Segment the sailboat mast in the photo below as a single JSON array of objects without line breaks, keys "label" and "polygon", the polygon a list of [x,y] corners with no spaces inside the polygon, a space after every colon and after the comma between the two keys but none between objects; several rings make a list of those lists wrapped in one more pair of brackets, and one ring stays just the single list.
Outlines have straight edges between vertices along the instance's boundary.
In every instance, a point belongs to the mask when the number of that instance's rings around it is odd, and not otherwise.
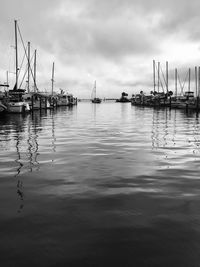
[{"label": "sailboat mast", "polygon": [[198,77],[197,70],[197,66],[195,66],[195,84],[196,94],[196,98],[198,94],[197,92],[198,88],[198,80],[197,82]]},{"label": "sailboat mast", "polygon": [[96,98],[96,81],[95,79],[94,90],[94,98]]},{"label": "sailboat mast", "polygon": [[15,88],[17,91],[18,87],[18,54],[17,39],[17,20],[13,21],[15,22],[15,58],[16,72],[16,81]]},{"label": "sailboat mast", "polygon": [[9,80],[8,71],[6,71],[6,82],[7,80],[6,84],[8,85],[9,84]]},{"label": "sailboat mast", "polygon": [[28,42],[28,83],[27,90],[29,94],[30,91],[30,42]]},{"label": "sailboat mast", "polygon": [[156,84],[155,79],[155,60],[153,60],[153,79],[154,93],[155,93]]},{"label": "sailboat mast", "polygon": [[157,69],[158,73],[158,92],[159,94],[160,82],[160,62],[158,62],[158,71]]},{"label": "sailboat mast", "polygon": [[36,92],[36,87],[37,89],[36,84],[36,52],[37,52],[35,49],[34,56],[34,92]]},{"label": "sailboat mast", "polygon": [[166,63],[166,88],[167,94],[169,90],[168,89],[168,60]]},{"label": "sailboat mast", "polygon": [[189,72],[188,85],[188,90],[190,93],[190,87],[191,73],[191,69],[189,67]]},{"label": "sailboat mast", "polygon": [[175,95],[177,98],[177,79],[178,77],[177,68],[175,68]]},{"label": "sailboat mast", "polygon": [[53,93],[54,79],[54,63],[53,61],[52,72],[52,80],[51,78],[52,84],[52,93],[51,93],[53,97]]},{"label": "sailboat mast", "polygon": [[198,67],[198,99],[200,95],[200,67]]}]

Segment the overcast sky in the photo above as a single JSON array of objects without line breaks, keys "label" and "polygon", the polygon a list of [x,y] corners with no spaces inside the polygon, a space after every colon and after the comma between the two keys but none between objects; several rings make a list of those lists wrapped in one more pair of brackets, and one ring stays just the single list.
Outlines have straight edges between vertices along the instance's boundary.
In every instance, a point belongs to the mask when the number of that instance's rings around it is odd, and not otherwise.
[{"label": "overcast sky", "polygon": [[0,0],[0,83],[6,82],[6,71],[9,71],[9,81],[11,88],[14,82],[14,26],[14,20],[18,19],[18,23],[25,45],[29,40],[31,44],[31,56],[37,48],[37,83],[40,91],[51,90],[51,74],[53,61],[55,64],[55,83],[54,87],[57,92],[61,88],[79,97],[90,97],[95,79],[97,83],[97,94],[101,97],[119,97],[122,91],[126,91],[130,95],[141,90],[148,92],[153,89],[153,59],[160,63],[164,75],[166,61],[169,61],[169,69],[170,89],[174,91],[174,69],[178,68],[180,80],[184,80],[188,69],[191,68],[193,78],[194,67],[200,65],[200,1],[194,0],[188,1],[182,0],[84,0]]}]

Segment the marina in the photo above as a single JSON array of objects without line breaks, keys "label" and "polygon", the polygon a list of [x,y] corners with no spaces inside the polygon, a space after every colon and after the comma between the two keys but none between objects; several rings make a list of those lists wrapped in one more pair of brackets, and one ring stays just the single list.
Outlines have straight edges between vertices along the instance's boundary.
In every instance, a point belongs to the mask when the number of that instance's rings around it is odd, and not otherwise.
[{"label": "marina", "polygon": [[0,212],[0,266],[7,267],[200,267],[200,112],[200,50],[199,17],[200,1],[140,1],[94,0],[26,1],[2,0],[0,11]]},{"label": "marina", "polygon": [[[15,27],[15,76],[16,76],[15,80],[15,84],[13,89],[9,91],[9,86],[8,82],[0,85],[0,89],[4,88],[0,92],[0,113],[24,113],[36,110],[40,110],[44,109],[55,108],[59,106],[71,106],[77,104],[77,98],[71,94],[65,92],[62,88],[60,93],[54,93],[54,61],[52,69],[51,89],[51,93],[45,93],[38,90],[36,83],[36,49],[34,55],[34,76],[31,68],[30,59],[30,42],[28,42],[28,46],[27,51],[25,48],[25,56],[27,59],[27,68],[25,72],[25,76],[27,73],[27,90],[25,89],[18,88],[19,80],[19,73],[21,70],[18,65],[18,32],[21,38],[21,33],[19,29],[17,21],[15,19],[14,23]],[[33,76],[34,90],[30,92],[30,73]],[[23,80],[22,80],[20,85],[22,84]]]},{"label": "marina", "polygon": [[[154,107],[158,108],[159,107],[174,108],[187,110],[191,110],[199,112],[200,108],[200,102],[199,98],[200,92],[200,68],[194,67],[194,84],[193,86],[195,90],[191,92],[191,69],[189,68],[186,78],[188,78],[188,90],[184,90],[186,81],[185,78],[183,85],[178,76],[178,72],[175,68],[175,84],[174,86],[175,90],[170,90],[168,80],[169,76],[168,75],[168,62],[166,62],[166,74],[161,81],[160,72],[160,62],[157,63],[157,72],[156,69],[156,64],[154,59],[153,61],[153,90],[151,90],[149,95],[145,93],[141,90],[138,94],[133,94],[130,100],[132,105]],[[180,89],[178,93],[178,81]],[[156,78],[156,72],[157,74],[157,81]],[[161,91],[162,88],[162,93]]]}]

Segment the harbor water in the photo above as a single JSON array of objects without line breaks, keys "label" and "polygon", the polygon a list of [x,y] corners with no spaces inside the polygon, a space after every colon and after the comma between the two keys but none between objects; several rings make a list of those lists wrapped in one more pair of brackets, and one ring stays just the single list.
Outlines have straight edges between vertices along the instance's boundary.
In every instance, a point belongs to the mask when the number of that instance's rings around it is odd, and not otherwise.
[{"label": "harbor water", "polygon": [[196,113],[187,113],[183,110],[157,109],[133,106],[129,103],[116,103],[107,101],[100,104],[93,104],[89,102],[79,102],[77,106],[40,111],[24,115],[16,114],[1,115],[0,122],[0,263],[1,267],[35,266],[39,267],[90,266],[143,266],[154,267],[158,266],[195,267],[200,266],[200,119]]}]

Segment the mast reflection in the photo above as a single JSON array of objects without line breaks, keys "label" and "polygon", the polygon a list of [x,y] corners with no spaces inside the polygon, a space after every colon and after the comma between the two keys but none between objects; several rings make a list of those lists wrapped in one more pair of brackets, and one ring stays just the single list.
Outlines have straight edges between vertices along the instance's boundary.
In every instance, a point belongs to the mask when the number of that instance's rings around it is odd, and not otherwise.
[{"label": "mast reflection", "polygon": [[39,163],[38,159],[39,151],[38,137],[43,128],[42,125],[42,121],[45,114],[41,114],[36,112],[33,114],[25,114],[27,115],[19,114],[6,114],[6,116],[0,120],[0,126],[3,131],[4,141],[3,139],[2,145],[4,149],[8,148],[11,152],[14,149],[14,153],[10,152],[12,157],[17,166],[13,168],[14,173],[13,176],[16,180],[16,190],[18,198],[20,202],[18,212],[21,212],[24,206],[24,195],[25,197],[24,188],[24,174],[27,172],[32,172],[39,169]]}]

